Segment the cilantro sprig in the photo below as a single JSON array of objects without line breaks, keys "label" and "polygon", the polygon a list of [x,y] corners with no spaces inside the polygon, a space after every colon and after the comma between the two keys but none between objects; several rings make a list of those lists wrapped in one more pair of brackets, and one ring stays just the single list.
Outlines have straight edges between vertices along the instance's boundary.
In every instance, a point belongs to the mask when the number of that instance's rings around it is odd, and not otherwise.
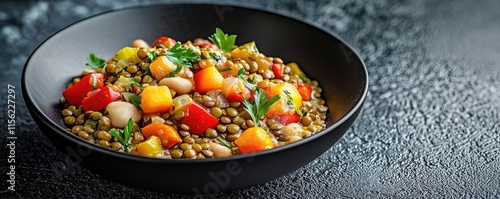
[{"label": "cilantro sprig", "polygon": [[131,133],[133,130],[133,122],[131,117],[128,121],[127,125],[124,127],[123,131],[113,128],[109,131],[110,134],[117,138],[119,142],[123,145],[126,152],[130,152],[130,147],[129,149],[130,143],[130,137]]},{"label": "cilantro sprig", "polygon": [[97,57],[94,53],[90,53],[88,58],[87,56],[87,59],[86,66],[90,66],[92,68],[103,68],[105,65],[106,61],[104,59]]},{"label": "cilantro sprig", "polygon": [[216,32],[210,37],[208,39],[218,46],[220,49],[226,52],[232,50],[235,44],[236,38],[238,36],[234,35],[229,35],[224,33],[221,29],[217,28],[216,27]]},{"label": "cilantro sprig", "polygon": [[177,42],[173,47],[169,49],[165,52],[165,56],[171,61],[175,64],[184,66],[188,67],[192,67],[191,62],[195,62],[200,60],[201,58],[200,57],[193,49],[185,47],[182,47],[180,42]]},{"label": "cilantro sprig", "polygon": [[259,121],[261,117],[265,115],[269,110],[270,106],[280,99],[280,95],[276,95],[268,99],[268,95],[261,89],[258,89],[254,94],[254,101],[252,102],[245,98],[244,99],[243,103],[245,107],[244,108],[248,113],[251,117],[256,127],[258,127]]}]

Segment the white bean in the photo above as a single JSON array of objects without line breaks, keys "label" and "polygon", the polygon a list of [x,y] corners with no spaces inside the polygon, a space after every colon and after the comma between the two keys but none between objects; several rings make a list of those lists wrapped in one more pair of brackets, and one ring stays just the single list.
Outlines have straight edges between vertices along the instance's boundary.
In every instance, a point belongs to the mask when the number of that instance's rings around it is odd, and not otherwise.
[{"label": "white bean", "polygon": [[301,135],[302,130],[301,126],[297,123],[291,123],[284,127],[282,131],[284,137],[299,136]]},{"label": "white bean", "polygon": [[111,123],[113,127],[122,128],[124,128],[128,122],[129,119],[132,118],[132,121],[136,123],[139,122],[142,116],[141,114],[133,104],[127,102],[121,101],[117,101],[111,103],[107,105],[106,110],[109,114],[108,116],[110,119]]},{"label": "white bean", "polygon": [[157,84],[161,86],[166,86],[171,89],[175,90],[177,95],[180,95],[185,94],[191,92],[193,88],[193,84],[190,80],[180,77],[167,77],[169,78],[164,78]]},{"label": "white bean", "polygon": [[145,41],[141,39],[137,39],[133,41],[132,46],[132,47],[141,48],[148,48],[150,47],[148,43]]},{"label": "white bean", "polygon": [[227,157],[231,155],[231,151],[228,147],[221,145],[217,143],[211,142],[209,142],[210,148],[211,146],[211,151],[213,152],[213,156],[216,158],[223,157]]}]

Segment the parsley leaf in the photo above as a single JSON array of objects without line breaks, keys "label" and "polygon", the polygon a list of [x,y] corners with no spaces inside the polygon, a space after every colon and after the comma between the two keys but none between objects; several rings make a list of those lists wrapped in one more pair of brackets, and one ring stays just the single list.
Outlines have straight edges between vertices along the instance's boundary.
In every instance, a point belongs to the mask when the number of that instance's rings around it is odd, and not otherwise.
[{"label": "parsley leaf", "polygon": [[253,91],[255,91],[257,86],[256,84],[255,77],[254,75],[252,79],[247,79],[246,76],[246,71],[242,68],[241,67],[238,71],[238,75],[237,77],[242,79],[243,80],[246,87]]},{"label": "parsley leaf", "polygon": [[229,35],[224,33],[221,29],[217,28],[216,27],[216,32],[210,37],[208,39],[218,46],[220,49],[226,52],[232,50],[235,44],[236,38],[238,36],[234,35]]},{"label": "parsley leaf", "polygon": [[140,106],[142,99],[140,95],[136,94],[133,94],[129,96],[130,99],[132,104],[140,111],[142,112],[143,111],[141,107]]},{"label": "parsley leaf", "polygon": [[175,75],[176,75],[182,70],[182,66],[177,66],[176,69],[175,69],[171,72],[169,73],[167,77],[175,77]]},{"label": "parsley leaf", "polygon": [[123,145],[126,152],[130,152],[129,145],[130,147],[130,135],[133,130],[133,122],[131,117],[128,121],[127,125],[125,126],[123,131],[113,128],[109,131],[110,134],[117,138],[119,142]]},{"label": "parsley leaf", "polygon": [[86,66],[90,66],[92,68],[103,68],[105,66],[105,62],[107,62],[103,59],[98,57],[93,53],[90,53],[88,58],[87,56],[87,61]]},{"label": "parsley leaf", "polygon": [[232,147],[231,143],[230,143],[226,140],[220,136],[217,136],[216,139],[222,143],[224,145],[229,148],[233,148]]},{"label": "parsley leaf", "polygon": [[217,71],[221,72],[225,72],[230,71],[233,69],[230,67],[225,68]]},{"label": "parsley leaf", "polygon": [[200,60],[201,59],[199,55],[192,49],[191,48],[181,47],[181,43],[177,42],[173,47],[165,52],[165,56],[171,61],[175,64],[180,65],[185,65],[183,66],[192,67],[191,62],[195,62]]},{"label": "parsley leaf", "polygon": [[139,82],[136,82],[134,78],[130,78],[130,82],[133,86],[134,85],[138,87],[141,87],[141,84],[137,83]]},{"label": "parsley leaf", "polygon": [[222,60],[222,56],[214,52],[209,52],[209,56],[213,59],[218,60]]},{"label": "parsley leaf", "polygon": [[157,55],[157,52],[154,50],[152,51],[148,53],[147,52],[147,56],[150,61],[151,62],[152,62],[156,59]]},{"label": "parsley leaf", "polygon": [[294,101],[292,97],[291,96],[290,92],[287,90],[283,90],[283,91],[287,97],[288,101],[287,99],[287,105],[288,105],[292,108],[294,108],[296,112],[297,112],[300,117],[304,116],[303,115],[302,111],[300,109]]},{"label": "parsley leaf", "polygon": [[268,100],[268,96],[261,88],[254,93],[254,101],[253,103],[248,100],[249,99],[244,98],[243,104],[245,105],[244,109],[248,112],[252,119],[256,127],[258,127],[258,123],[261,117],[265,115],[269,110],[270,106],[280,99],[280,95],[276,95],[272,97]]}]

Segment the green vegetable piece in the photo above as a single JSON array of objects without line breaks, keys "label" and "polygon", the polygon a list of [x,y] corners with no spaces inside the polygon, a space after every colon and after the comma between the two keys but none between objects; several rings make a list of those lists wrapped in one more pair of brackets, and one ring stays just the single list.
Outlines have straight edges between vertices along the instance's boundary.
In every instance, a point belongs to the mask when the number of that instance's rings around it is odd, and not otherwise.
[{"label": "green vegetable piece", "polygon": [[215,138],[219,141],[224,145],[229,148],[233,147],[232,146],[231,143],[230,143],[226,140],[220,136],[218,136]]},{"label": "green vegetable piece", "polygon": [[156,59],[157,55],[157,52],[153,50],[154,51],[152,51],[148,53],[147,52],[147,56],[150,61],[151,62],[152,62]]}]

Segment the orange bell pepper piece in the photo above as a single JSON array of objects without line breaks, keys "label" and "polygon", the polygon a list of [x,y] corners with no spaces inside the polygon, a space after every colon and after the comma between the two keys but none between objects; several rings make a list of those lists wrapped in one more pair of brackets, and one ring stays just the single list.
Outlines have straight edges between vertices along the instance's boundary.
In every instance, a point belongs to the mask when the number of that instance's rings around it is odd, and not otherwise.
[{"label": "orange bell pepper piece", "polygon": [[144,113],[158,113],[165,112],[170,110],[173,104],[173,100],[169,89],[167,86],[149,86],[145,88],[144,88],[140,95],[142,100],[140,106]]},{"label": "orange bell pepper piece", "polygon": [[161,143],[163,148],[168,149],[178,144],[182,141],[177,131],[174,127],[162,123],[156,122],[152,122],[152,123],[142,128],[142,133],[147,137],[149,137],[153,135],[158,137],[159,139],[160,137]]},{"label": "orange bell pepper piece", "polygon": [[264,150],[271,149],[275,146],[274,145],[270,137],[265,130],[259,127],[252,127],[247,129],[243,132],[239,138],[234,141],[237,146],[238,146],[240,151],[244,154],[249,153],[256,152]]}]

